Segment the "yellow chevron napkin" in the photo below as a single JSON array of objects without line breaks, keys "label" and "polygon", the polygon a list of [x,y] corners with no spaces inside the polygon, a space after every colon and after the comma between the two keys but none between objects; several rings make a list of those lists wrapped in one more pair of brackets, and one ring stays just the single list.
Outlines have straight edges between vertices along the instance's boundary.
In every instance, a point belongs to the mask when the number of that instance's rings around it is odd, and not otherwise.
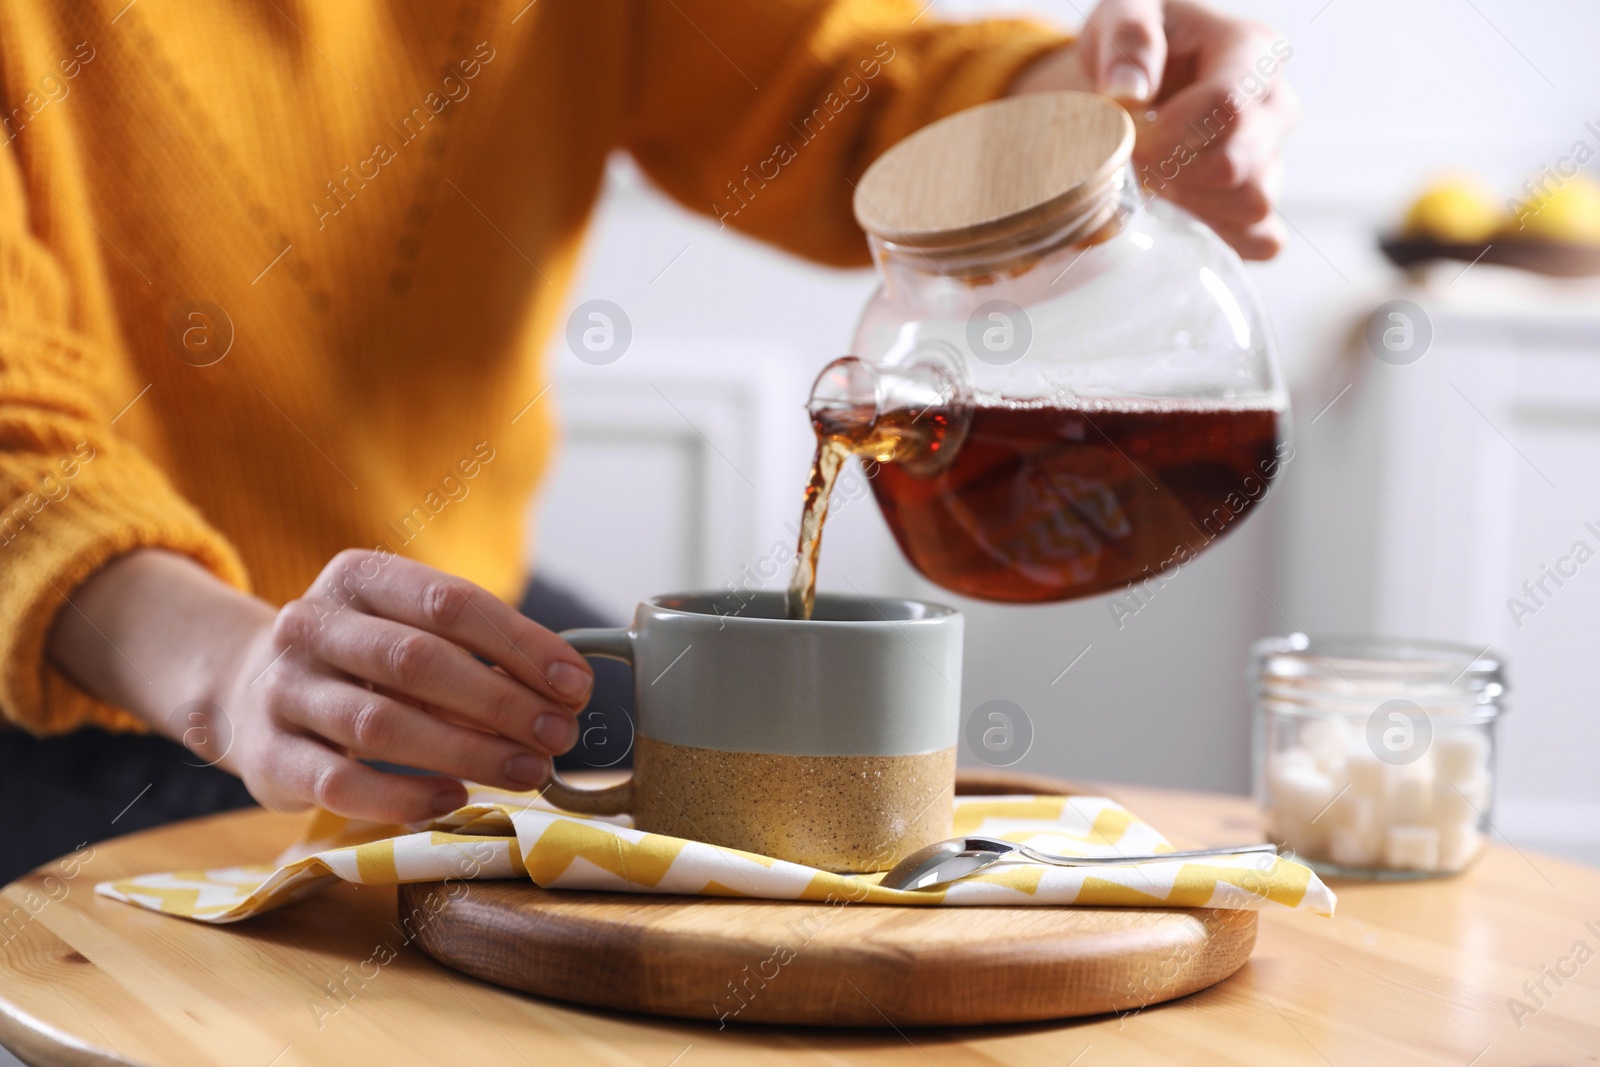
[{"label": "yellow chevron napkin", "polygon": [[[156,911],[211,923],[235,922],[308,896],[340,880],[370,885],[441,881],[457,885],[475,879],[528,878],[543,888],[798,900],[933,905],[1117,905],[1299,910],[1329,917],[1335,896],[1309,868],[1288,858],[1266,855],[1154,861],[1117,867],[1063,868],[1009,860],[937,890],[895,891],[876,885],[881,874],[841,875],[732,849],[634,830],[626,817],[583,817],[552,807],[535,794],[506,793],[469,785],[469,803],[452,814],[412,829],[357,823],[320,812],[301,842],[271,864],[151,874],[100,883],[96,893]],[[957,796],[954,834],[1002,837],[1058,854],[1091,856],[1153,853],[1173,849],[1162,835],[1108,797],[1023,796]]]}]

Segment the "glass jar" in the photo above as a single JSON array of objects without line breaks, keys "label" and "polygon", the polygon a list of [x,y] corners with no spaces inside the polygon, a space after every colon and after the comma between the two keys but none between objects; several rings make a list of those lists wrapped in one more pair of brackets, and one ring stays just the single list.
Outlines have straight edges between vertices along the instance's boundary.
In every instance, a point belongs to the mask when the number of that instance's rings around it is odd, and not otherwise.
[{"label": "glass jar", "polygon": [[1486,649],[1434,641],[1295,635],[1260,640],[1254,647],[1255,721],[1254,770],[1255,795],[1270,839],[1286,846],[1321,873],[1381,879],[1416,878],[1460,872],[1480,857],[1490,827],[1494,795],[1495,729],[1507,689],[1500,658]]},{"label": "glass jar", "polygon": [[935,249],[868,234],[881,282],[863,311],[851,347],[857,357],[882,367],[900,367],[930,356],[954,357],[978,404],[1036,402],[1067,397],[1077,399],[1233,402],[1282,409],[1287,403],[1269,324],[1238,255],[1204,224],[1176,204],[1143,196],[1127,166],[1116,169],[1094,203],[1080,206],[1030,238]]},{"label": "glass jar", "polygon": [[850,356],[825,368],[813,392],[811,411],[820,439],[834,433],[884,465],[871,479],[878,503],[901,549],[918,570],[944,588],[982,599],[1019,602],[1063,600],[1108,591],[1187,562],[1249,513],[1292,452],[1285,442],[1287,401],[1268,324],[1236,253],[1179,206],[1143,198],[1127,166],[1133,142],[1132,121],[1114,102],[1085,93],[1049,93],[1012,98],[950,116],[893,147],[870,168],[856,190],[856,214],[867,234],[882,282],[863,312]]}]

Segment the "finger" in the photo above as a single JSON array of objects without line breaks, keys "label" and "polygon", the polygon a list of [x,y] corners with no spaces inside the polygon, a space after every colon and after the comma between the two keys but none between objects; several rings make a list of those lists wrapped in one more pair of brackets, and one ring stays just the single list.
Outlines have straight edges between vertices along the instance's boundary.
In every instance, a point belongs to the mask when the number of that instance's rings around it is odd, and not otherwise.
[{"label": "finger", "polygon": [[1160,90],[1167,54],[1167,43],[1160,0],[1103,0],[1090,15],[1081,38],[1088,56],[1087,67],[1093,77],[1096,91],[1125,102],[1141,103],[1154,99]]},{"label": "finger", "polygon": [[280,810],[293,810],[312,804],[346,817],[384,822],[410,823],[427,821],[465,805],[468,795],[460,782],[442,776],[403,776],[382,772],[339,754],[314,739],[284,733],[272,747],[260,777],[268,784],[262,787],[252,786],[252,794],[268,806]]},{"label": "finger", "polygon": [[353,603],[362,610],[444,638],[501,667],[515,679],[552,700],[578,708],[586,703],[593,684],[593,672],[583,657],[568,644],[477,585],[397,555],[348,550],[335,557],[313,588],[333,598],[334,606]]},{"label": "finger", "polygon": [[373,692],[419,709],[435,718],[471,729],[481,729],[478,725],[446,708],[430,703],[397,690],[386,687],[370,681],[362,681],[357,679],[354,684]]},{"label": "finger", "polygon": [[1235,189],[1221,190],[1193,186],[1177,181],[1162,188],[1162,195],[1185,208],[1214,228],[1223,227],[1242,228],[1258,223],[1269,217],[1272,212],[1272,203],[1261,184],[1249,181]]},{"label": "finger", "polygon": [[[449,708],[428,702],[393,689],[369,681],[363,682],[352,677],[350,681],[359,688],[384,696],[411,707],[418,709],[434,719],[480,733],[486,732],[481,724],[464,715],[455,712]],[[498,667],[491,669],[503,674]],[[572,712],[575,718],[578,713]]]},{"label": "finger", "polygon": [[1230,22],[1225,29],[1213,30],[1211,43],[1190,60],[1194,67],[1192,78],[1158,106],[1151,121],[1141,126],[1137,154],[1162,158],[1184,152],[1197,161],[1185,164],[1192,170],[1191,180],[1225,188],[1236,187],[1251,168],[1252,156],[1273,157],[1298,114],[1298,98],[1281,79],[1281,65],[1273,51],[1280,43],[1263,30]]},{"label": "finger", "polygon": [[317,616],[316,607],[303,600],[290,603],[280,614],[280,636],[309,648],[327,664],[389,692],[404,694],[409,700],[446,709],[451,716],[549,755],[567,751],[578,737],[574,709],[536,692],[515,678],[482,663],[451,641],[390,619],[353,610]]},{"label": "finger", "polygon": [[1264,174],[1257,180],[1252,181],[1258,192],[1264,196],[1270,205],[1275,205],[1281,200],[1283,185],[1283,167],[1281,157],[1276,157],[1268,166]]},{"label": "finger", "polygon": [[1246,259],[1270,259],[1280,251],[1286,241],[1286,233],[1280,217],[1276,215],[1274,205],[1281,191],[1282,167],[1276,162],[1259,178],[1248,179],[1238,189],[1223,191],[1198,188],[1178,182],[1166,182],[1155,192],[1183,207],[1209,226]]},{"label": "finger", "polygon": [[377,759],[522,791],[537,787],[549,780],[550,762],[546,755],[484,731],[448,724],[413,706],[341,680],[330,679],[308,692],[291,715],[295,722],[361,758]]},{"label": "finger", "polygon": [[[1283,67],[1293,55],[1293,49],[1282,35],[1270,27],[1215,10],[1192,0],[1164,0],[1164,21],[1169,43],[1169,71],[1180,68],[1187,74],[1182,83],[1189,84],[1221,72],[1242,79],[1247,71],[1276,84]],[[1184,86],[1170,83],[1168,89],[1174,92]]]},{"label": "finger", "polygon": [[[1206,97],[1216,105],[1207,113],[1199,114],[1176,135],[1169,132],[1170,116],[1164,116],[1140,129],[1134,159],[1141,167],[1153,168],[1187,186],[1226,191],[1238,188],[1248,179],[1269,169],[1279,159],[1286,127],[1254,111],[1233,109],[1238,104],[1224,101],[1222,93]],[[1187,97],[1191,89],[1179,95]]]},{"label": "finger", "polygon": [[1276,256],[1286,244],[1287,234],[1279,218],[1275,215],[1256,224],[1245,227],[1218,226],[1214,228],[1218,235],[1246,260],[1267,260]]},{"label": "finger", "polygon": [[[1181,86],[1173,86],[1172,95],[1146,114],[1148,121],[1142,133],[1169,144],[1186,144],[1195,150],[1215,142],[1219,132],[1243,122],[1241,127],[1259,135],[1283,139],[1301,113],[1300,98],[1293,88],[1278,78],[1261,80],[1247,69],[1243,78],[1226,65],[1207,72]],[[1242,58],[1223,62],[1247,62]],[[1236,54],[1247,58],[1248,51]]]}]

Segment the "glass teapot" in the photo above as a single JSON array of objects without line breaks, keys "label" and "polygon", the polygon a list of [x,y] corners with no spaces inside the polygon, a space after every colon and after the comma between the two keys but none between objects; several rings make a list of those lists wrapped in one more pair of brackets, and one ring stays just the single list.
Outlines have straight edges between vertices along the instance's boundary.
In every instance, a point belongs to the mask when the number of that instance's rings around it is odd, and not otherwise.
[{"label": "glass teapot", "polygon": [[857,187],[854,208],[871,246],[882,283],[861,316],[851,355],[828,365],[816,381],[808,407],[820,441],[866,459],[877,501],[903,553],[922,574],[949,590],[981,599],[1017,602],[1058,601],[1112,590],[1184,564],[1246,516],[1292,453],[1286,442],[1287,399],[1267,322],[1235,252],[1182,208],[1142,197],[1127,167],[1135,133],[1128,115],[1110,99],[1063,91],[1010,98],[952,115],[901,141],[872,165]]}]

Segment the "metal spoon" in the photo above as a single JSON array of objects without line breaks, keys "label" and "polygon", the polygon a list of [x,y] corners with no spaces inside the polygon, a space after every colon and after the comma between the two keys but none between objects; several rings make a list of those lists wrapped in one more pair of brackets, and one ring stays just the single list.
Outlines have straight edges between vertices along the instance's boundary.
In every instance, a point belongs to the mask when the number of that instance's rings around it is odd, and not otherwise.
[{"label": "metal spoon", "polygon": [[1278,846],[1270,843],[1167,852],[1162,854],[1073,857],[1044,853],[1015,842],[980,836],[968,836],[937,842],[909,855],[884,875],[879,884],[885,888],[914,890],[927,889],[952,882],[1015,855],[1041,863],[1059,866],[1107,866],[1128,865],[1140,862],[1214,856],[1262,853],[1278,854]]}]

